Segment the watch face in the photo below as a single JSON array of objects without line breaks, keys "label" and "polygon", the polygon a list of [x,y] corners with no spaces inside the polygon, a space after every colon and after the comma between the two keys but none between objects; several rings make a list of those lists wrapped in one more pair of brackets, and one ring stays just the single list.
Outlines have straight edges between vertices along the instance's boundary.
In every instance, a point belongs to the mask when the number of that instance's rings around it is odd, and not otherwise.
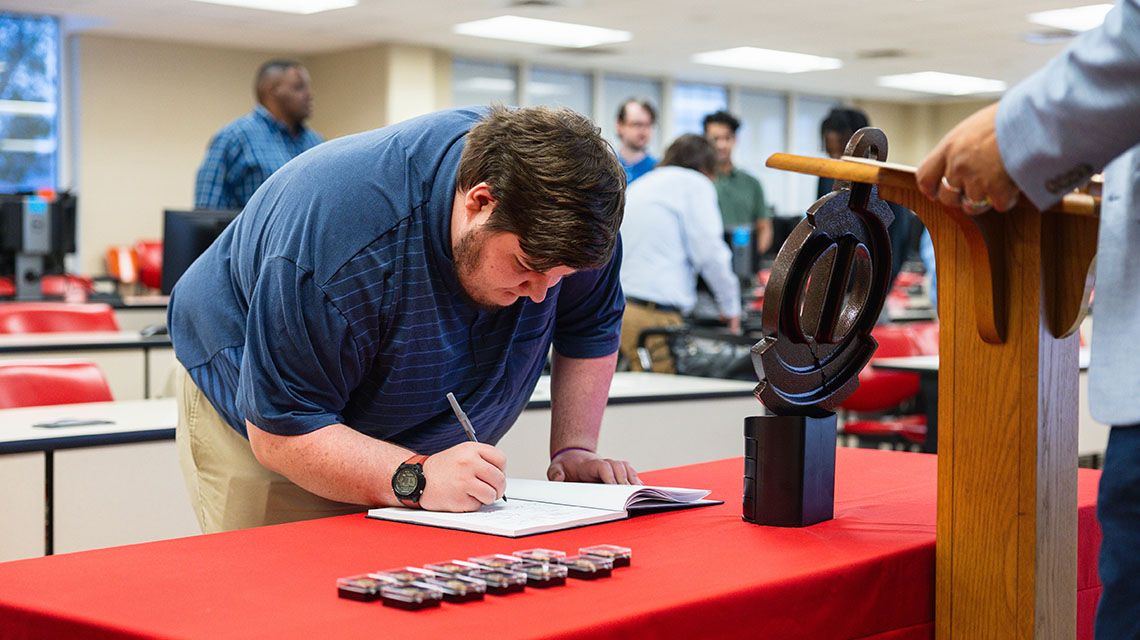
[{"label": "watch face", "polygon": [[401,468],[396,473],[393,480],[393,486],[395,493],[399,496],[409,496],[413,494],[418,484],[417,474],[410,468]]}]

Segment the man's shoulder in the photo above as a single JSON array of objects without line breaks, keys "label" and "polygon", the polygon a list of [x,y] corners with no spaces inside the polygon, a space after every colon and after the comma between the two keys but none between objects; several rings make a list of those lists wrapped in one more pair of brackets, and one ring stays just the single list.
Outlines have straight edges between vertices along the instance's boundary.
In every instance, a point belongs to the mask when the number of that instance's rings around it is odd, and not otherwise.
[{"label": "man's shoulder", "polygon": [[438,135],[450,136],[467,131],[484,118],[487,112],[487,108],[478,106],[465,106],[437,111],[418,116],[382,128],[375,131],[406,138],[411,137],[417,139],[425,137],[433,137]]},{"label": "man's shoulder", "polygon": [[253,110],[228,122],[219,129],[215,136],[215,141],[231,142],[247,138],[251,132],[265,127],[259,120],[256,110]]}]

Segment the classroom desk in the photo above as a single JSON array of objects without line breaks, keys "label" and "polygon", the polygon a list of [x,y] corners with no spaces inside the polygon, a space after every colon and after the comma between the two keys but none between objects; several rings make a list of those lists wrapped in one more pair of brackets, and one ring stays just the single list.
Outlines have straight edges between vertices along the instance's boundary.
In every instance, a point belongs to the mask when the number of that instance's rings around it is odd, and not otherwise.
[{"label": "classroom desk", "polygon": [[[653,469],[714,460],[742,454],[744,417],[764,414],[765,410],[752,393],[754,382],[639,372],[618,372],[614,377],[600,432],[598,449],[605,457],[628,460],[637,469]],[[513,477],[545,479],[549,460],[550,397],[548,376],[542,376],[525,411],[497,445],[508,457],[508,473]]]},{"label": "classroom desk", "polygon": [[[179,468],[174,437],[176,407],[174,399],[145,400],[0,410],[0,485],[6,488],[0,495],[0,561],[197,534]],[[763,409],[750,392],[754,385],[748,382],[646,373],[616,373],[600,437],[600,450],[607,456],[628,459],[640,470],[723,458],[740,453],[743,416],[761,414]],[[513,477],[544,478],[548,462],[550,410],[549,377],[540,379],[528,407],[498,447],[507,455]],[[111,420],[114,424],[45,429],[31,426],[64,418]]]},{"label": "classroom desk", "polygon": [[[911,640],[933,636],[936,474],[937,457],[923,454],[840,448],[836,460],[835,519],[802,530],[756,526],[741,520],[742,458],[737,458],[644,473],[647,483],[710,489],[724,504],[515,539],[374,520],[354,515],[0,564],[0,638],[69,638],[73,637],[292,638],[382,636],[424,638],[865,638]],[[633,549],[632,567],[615,570],[612,578],[520,593],[414,613],[336,597],[336,578],[391,567],[539,547],[575,551],[580,545],[614,543]],[[1098,470],[1079,470],[1078,638],[1091,637],[1092,612],[1101,589],[1094,570],[1099,534],[1094,515]]]},{"label": "classroom desk", "polygon": [[903,323],[906,322],[927,322],[937,320],[937,316],[935,312],[932,308],[914,308],[888,309],[888,317],[891,322]]},{"label": "classroom desk", "polygon": [[25,360],[75,358],[93,361],[100,366],[108,380],[114,398],[118,400],[131,400],[151,397],[159,393],[164,386],[175,360],[169,335],[143,336],[137,331],[119,331],[115,332],[71,332],[0,335],[0,360]]},{"label": "classroom desk", "polygon": [[[198,532],[179,470],[174,435],[177,412],[175,398],[91,403],[0,410],[0,480],[5,488],[0,494],[0,511],[6,514],[0,526],[0,560],[51,554],[190,535]],[[64,419],[112,423],[49,428],[32,426]]]},{"label": "classroom desk", "polygon": [[153,325],[165,325],[167,308],[169,296],[157,295],[126,295],[111,303],[118,323],[121,330],[140,330],[145,327]]},{"label": "classroom desk", "polygon": [[[939,356],[935,354],[905,357],[878,358],[872,361],[872,366],[886,370],[901,371],[919,373],[920,391],[926,409],[927,425],[927,437],[923,449],[926,453],[937,453],[937,412]],[[1079,377],[1079,394],[1080,400],[1078,434],[1078,455],[1103,454],[1107,441],[1107,427],[1092,420],[1087,407],[1087,373],[1090,357],[1090,350],[1086,347],[1080,347],[1078,360],[1081,373]]]}]

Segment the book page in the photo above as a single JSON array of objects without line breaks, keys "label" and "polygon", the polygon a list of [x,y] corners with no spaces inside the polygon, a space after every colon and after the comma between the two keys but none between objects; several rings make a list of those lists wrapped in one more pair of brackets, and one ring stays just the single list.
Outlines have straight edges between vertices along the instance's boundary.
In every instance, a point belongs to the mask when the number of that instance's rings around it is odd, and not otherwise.
[{"label": "book page", "polygon": [[425,511],[400,507],[379,508],[370,510],[368,516],[374,518],[515,537],[626,518],[625,510],[615,511],[568,505],[513,499],[508,502],[498,501],[491,505],[486,505],[474,512],[458,513]]},{"label": "book page", "polygon": [[592,483],[566,482],[555,482],[525,479],[507,478],[506,497],[562,504],[585,506],[616,511],[622,511],[645,500],[672,502],[692,502],[700,499],[711,493],[706,490],[636,485],[611,485]]}]

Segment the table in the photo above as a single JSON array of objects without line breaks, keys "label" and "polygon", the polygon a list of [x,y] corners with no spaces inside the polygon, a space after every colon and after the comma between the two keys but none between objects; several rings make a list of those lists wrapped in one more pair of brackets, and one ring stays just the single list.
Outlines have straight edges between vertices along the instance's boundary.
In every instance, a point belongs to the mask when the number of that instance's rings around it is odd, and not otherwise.
[{"label": "table", "polygon": [[[176,399],[158,399],[32,407],[0,410],[0,476],[5,488],[0,500],[5,517],[0,527],[0,560],[190,535],[199,532],[179,471],[173,432],[177,418]],[[66,419],[112,423],[49,428],[32,426]]]},{"label": "table", "polygon": [[[880,369],[919,373],[920,392],[926,412],[927,434],[922,451],[929,453],[937,453],[938,413],[938,373],[940,361],[939,354],[914,356],[879,358],[872,361],[870,365]],[[1081,347],[1078,354],[1078,363],[1081,371],[1080,380],[1080,412],[1078,434],[1078,451],[1079,455],[1103,454],[1107,440],[1107,427],[1092,420],[1087,407],[1087,371],[1090,359],[1090,348]]]},{"label": "table", "polygon": [[[151,636],[218,639],[260,637],[289,638],[344,637],[381,634],[386,637],[462,638],[872,638],[896,640],[931,638],[933,631],[936,456],[915,453],[839,448],[836,465],[836,519],[804,529],[753,526],[741,520],[743,459],[737,458],[644,473],[647,483],[711,489],[724,505],[661,514],[518,539],[371,520],[355,515],[0,564],[0,638],[115,638]],[[396,566],[537,547],[570,550],[596,542],[631,546],[634,563],[608,579],[522,593],[412,613],[335,597],[336,578]],[[1079,617],[1081,638],[1090,637],[1093,608],[1101,590],[1094,571],[1099,534],[1093,513],[1098,470],[1079,470]]]},{"label": "table", "polygon": [[157,394],[164,387],[175,358],[169,335],[143,336],[137,331],[70,332],[0,335],[0,359],[19,360],[74,358],[94,361],[104,371],[115,400],[129,400],[147,398]]},{"label": "table", "polygon": [[[614,375],[599,438],[599,451],[608,457],[628,460],[638,469],[652,469],[720,459],[741,454],[744,416],[765,414],[765,409],[753,395],[754,382],[639,372],[619,372]],[[549,376],[542,376],[525,411],[497,445],[507,456],[509,473],[512,477],[544,479],[549,459],[549,427],[551,418],[549,399]]]},{"label": "table", "polygon": [[[178,465],[174,431],[177,414],[174,398],[0,410],[0,487],[0,514],[0,561],[198,534]],[[749,382],[647,373],[616,373],[603,423],[600,448],[606,455],[630,460],[640,470],[723,458],[739,453],[742,416],[763,413]],[[498,445],[508,457],[512,477],[546,478],[550,416],[549,376],[541,377],[525,412]],[[45,429],[31,426],[64,418],[111,420],[114,424]]]},{"label": "table", "polygon": [[138,330],[151,325],[165,325],[167,308],[169,296],[159,295],[124,295],[116,301],[110,302],[115,311],[116,320],[122,330]]}]

